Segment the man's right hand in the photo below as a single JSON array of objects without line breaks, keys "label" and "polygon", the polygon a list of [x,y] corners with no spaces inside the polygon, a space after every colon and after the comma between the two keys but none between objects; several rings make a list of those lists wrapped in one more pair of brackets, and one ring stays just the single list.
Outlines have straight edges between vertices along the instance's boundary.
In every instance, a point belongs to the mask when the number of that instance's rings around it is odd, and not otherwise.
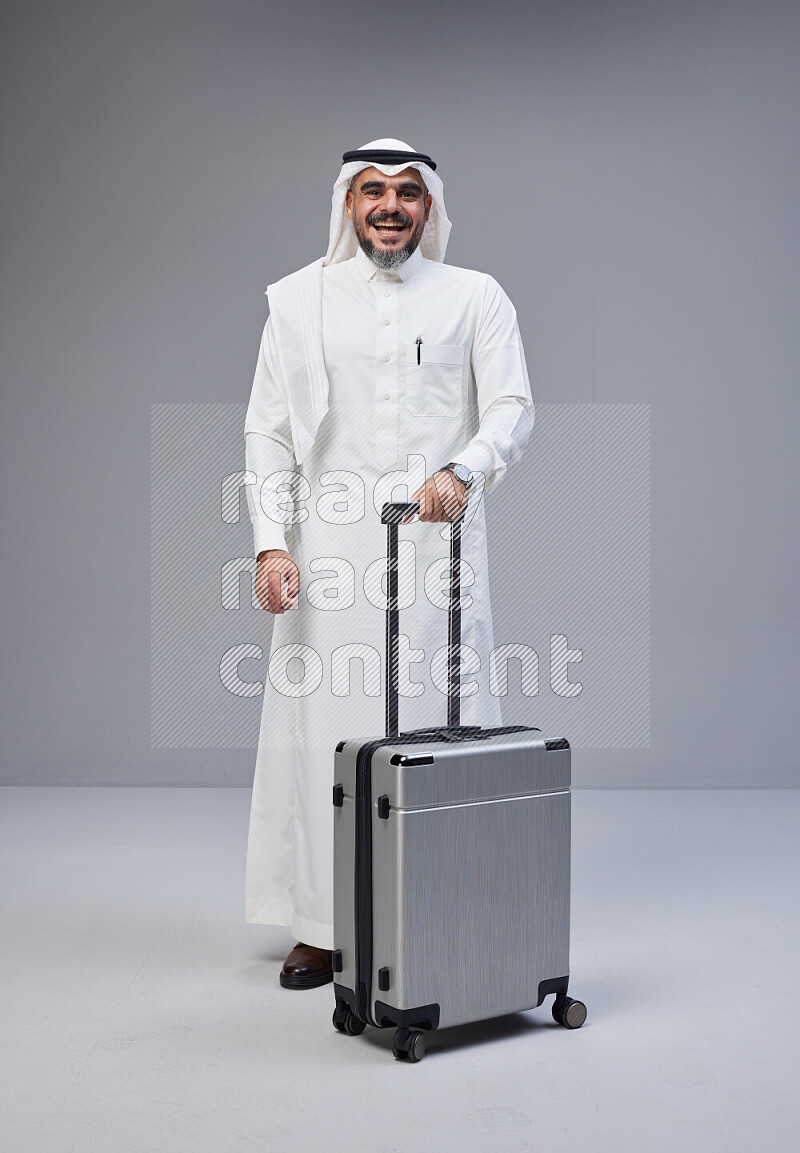
[{"label": "man's right hand", "polygon": [[256,594],[263,609],[275,614],[281,614],[297,603],[300,585],[299,571],[289,553],[284,550],[267,550],[260,553],[257,559]]}]

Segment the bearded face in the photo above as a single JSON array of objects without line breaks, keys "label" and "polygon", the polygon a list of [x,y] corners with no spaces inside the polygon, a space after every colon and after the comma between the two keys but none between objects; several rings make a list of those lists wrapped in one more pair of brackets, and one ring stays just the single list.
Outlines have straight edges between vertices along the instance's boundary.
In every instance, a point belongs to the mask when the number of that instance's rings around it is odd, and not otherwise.
[{"label": "bearded face", "polygon": [[367,168],[356,175],[347,193],[346,206],[360,246],[373,262],[380,267],[389,269],[403,264],[419,245],[430,211],[432,199],[416,169],[409,168],[393,177],[387,176],[375,168]]}]

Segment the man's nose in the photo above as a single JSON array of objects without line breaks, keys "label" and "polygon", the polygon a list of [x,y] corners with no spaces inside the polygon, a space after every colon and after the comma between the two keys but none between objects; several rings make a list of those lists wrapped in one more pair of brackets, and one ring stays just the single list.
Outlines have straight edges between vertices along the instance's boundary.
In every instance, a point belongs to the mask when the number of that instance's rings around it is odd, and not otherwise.
[{"label": "man's nose", "polygon": [[384,198],[384,206],[387,211],[392,212],[397,211],[398,205],[398,201],[396,192],[393,188],[386,191]]}]

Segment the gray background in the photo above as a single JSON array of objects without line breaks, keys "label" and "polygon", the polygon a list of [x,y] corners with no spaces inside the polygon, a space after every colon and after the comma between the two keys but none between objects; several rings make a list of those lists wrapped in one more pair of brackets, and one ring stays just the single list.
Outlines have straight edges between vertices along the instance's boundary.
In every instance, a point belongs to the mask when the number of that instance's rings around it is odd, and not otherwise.
[{"label": "gray background", "polygon": [[[537,401],[553,403],[643,403],[652,406],[652,711],[650,748],[583,750],[575,759],[575,783],[593,786],[796,786],[796,567],[798,296],[798,59],[800,11],[795,3],[554,3],[405,5],[213,2],[4,3],[0,41],[2,374],[2,780],[6,782],[247,784],[252,777],[252,749],[159,749],[150,747],[150,408],[157,403],[245,404],[265,313],[264,286],[325,250],[330,189],[343,150],[380,135],[397,135],[438,157],[454,228],[447,259],[496,275],[517,305]],[[524,463],[495,501],[494,555],[511,543],[514,586],[536,579],[509,520],[507,502],[524,491]]]}]

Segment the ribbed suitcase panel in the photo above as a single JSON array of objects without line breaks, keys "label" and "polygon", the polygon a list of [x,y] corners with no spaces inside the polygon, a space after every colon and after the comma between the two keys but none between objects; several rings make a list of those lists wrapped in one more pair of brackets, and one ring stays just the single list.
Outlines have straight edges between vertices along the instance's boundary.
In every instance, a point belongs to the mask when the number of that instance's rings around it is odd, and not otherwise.
[{"label": "ribbed suitcase panel", "polygon": [[[569,974],[569,895],[570,797],[567,791],[559,793],[409,811],[393,810],[388,820],[373,820],[373,1006],[377,999],[403,1010],[433,1003],[440,1005],[439,1027],[501,1015],[537,1005],[539,982]],[[387,992],[378,992],[378,970],[388,968],[390,984]]]}]

